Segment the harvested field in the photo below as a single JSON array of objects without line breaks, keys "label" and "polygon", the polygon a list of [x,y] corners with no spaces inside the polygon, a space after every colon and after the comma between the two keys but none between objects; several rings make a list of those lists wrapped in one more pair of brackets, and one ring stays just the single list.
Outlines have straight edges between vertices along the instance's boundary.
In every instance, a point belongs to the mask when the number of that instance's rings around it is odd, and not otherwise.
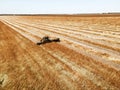
[{"label": "harvested field", "polygon": [[[113,16],[101,17],[93,16],[95,17],[65,16],[0,16],[0,90],[120,90],[120,16]],[[35,44],[40,41],[43,36],[47,36],[60,38],[61,42],[55,42],[44,44],[39,46]]]}]

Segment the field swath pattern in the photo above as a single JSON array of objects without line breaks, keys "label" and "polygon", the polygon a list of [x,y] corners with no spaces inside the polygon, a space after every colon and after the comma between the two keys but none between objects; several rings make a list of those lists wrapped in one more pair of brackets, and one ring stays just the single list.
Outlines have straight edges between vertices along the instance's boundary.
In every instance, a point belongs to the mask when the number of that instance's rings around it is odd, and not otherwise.
[{"label": "field swath pattern", "polygon": [[[0,89],[20,90],[24,89],[27,90],[49,90],[47,89],[54,90],[92,90],[119,90],[120,86],[120,17],[72,17],[66,16],[62,17],[58,16],[55,17],[51,16],[0,16],[0,54],[1,52],[0,59],[0,83]],[[37,46],[36,43],[44,36],[59,37],[61,41],[60,43],[50,43],[43,45]]]}]

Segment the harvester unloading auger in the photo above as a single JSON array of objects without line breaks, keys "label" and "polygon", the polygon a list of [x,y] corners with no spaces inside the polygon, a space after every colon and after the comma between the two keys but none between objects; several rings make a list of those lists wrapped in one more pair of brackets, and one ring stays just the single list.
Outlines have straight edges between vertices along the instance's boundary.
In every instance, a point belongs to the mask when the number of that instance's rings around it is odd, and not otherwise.
[{"label": "harvester unloading auger", "polygon": [[47,36],[45,36],[40,40],[41,41],[36,44],[39,45],[52,42],[60,42],[60,39],[59,38],[55,38],[51,39]]}]

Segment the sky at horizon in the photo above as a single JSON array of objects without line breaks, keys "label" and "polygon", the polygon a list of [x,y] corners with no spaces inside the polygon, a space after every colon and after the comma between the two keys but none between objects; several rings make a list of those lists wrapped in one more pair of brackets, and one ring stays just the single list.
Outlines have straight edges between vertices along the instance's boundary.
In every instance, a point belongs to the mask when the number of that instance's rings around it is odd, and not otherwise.
[{"label": "sky at horizon", "polygon": [[120,14],[120,0],[0,0],[0,14],[71,14],[88,13],[102,13],[115,12],[119,12]]}]

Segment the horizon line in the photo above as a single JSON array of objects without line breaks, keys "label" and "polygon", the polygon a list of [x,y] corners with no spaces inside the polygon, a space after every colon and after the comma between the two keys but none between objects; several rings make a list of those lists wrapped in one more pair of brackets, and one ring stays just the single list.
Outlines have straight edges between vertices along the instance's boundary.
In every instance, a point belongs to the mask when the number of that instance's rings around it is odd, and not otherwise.
[{"label": "horizon line", "polygon": [[4,14],[0,14],[0,16],[3,15],[13,15],[11,16],[17,15],[15,16],[20,15],[120,15],[120,12],[109,12],[105,13],[79,13],[67,14],[61,14],[63,13],[59,14],[54,14],[56,13],[52,14],[36,14],[32,13],[28,14],[30,13],[26,13],[22,14],[24,13],[20,14],[8,14],[10,13]]}]

